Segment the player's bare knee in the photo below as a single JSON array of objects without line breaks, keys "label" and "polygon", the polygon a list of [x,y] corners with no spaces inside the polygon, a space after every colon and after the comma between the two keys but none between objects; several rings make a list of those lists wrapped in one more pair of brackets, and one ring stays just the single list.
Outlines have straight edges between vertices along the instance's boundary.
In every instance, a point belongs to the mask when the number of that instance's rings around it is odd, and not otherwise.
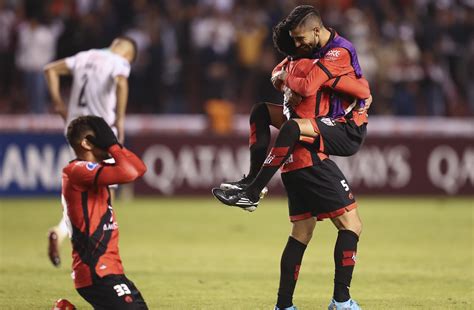
[{"label": "player's bare knee", "polygon": [[295,239],[302,243],[307,245],[311,240],[313,235],[313,234],[312,230],[311,232],[307,231],[309,232],[292,232],[291,236]]},{"label": "player's bare knee", "polygon": [[332,219],[332,221],[338,230],[350,230],[360,236],[360,235],[362,231],[362,223],[358,214],[357,210],[353,210],[345,213],[342,215]]},{"label": "player's bare knee", "polygon": [[291,236],[300,242],[306,244],[308,244],[312,238],[314,229],[316,224],[316,222],[314,218],[309,218],[311,219],[301,220],[303,221],[294,222],[293,225],[292,229]]}]

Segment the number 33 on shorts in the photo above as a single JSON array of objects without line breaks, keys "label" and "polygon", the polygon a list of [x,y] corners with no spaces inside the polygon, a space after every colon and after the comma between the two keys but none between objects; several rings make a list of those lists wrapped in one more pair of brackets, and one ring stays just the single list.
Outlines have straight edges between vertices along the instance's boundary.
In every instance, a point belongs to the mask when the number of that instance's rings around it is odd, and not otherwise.
[{"label": "number 33 on shorts", "polygon": [[120,297],[124,295],[127,295],[132,293],[126,284],[118,284],[113,287],[117,293],[117,296]]},{"label": "number 33 on shorts", "polygon": [[343,187],[345,191],[349,191],[350,190],[349,185],[348,185],[346,180],[341,180],[340,182]]}]

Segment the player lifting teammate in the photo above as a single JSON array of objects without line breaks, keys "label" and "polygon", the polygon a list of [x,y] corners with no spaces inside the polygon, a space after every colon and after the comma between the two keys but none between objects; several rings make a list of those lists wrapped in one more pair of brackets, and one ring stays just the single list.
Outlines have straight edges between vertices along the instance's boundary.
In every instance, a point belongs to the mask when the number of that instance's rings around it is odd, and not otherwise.
[{"label": "player lifting teammate", "polygon": [[[67,126],[74,119],[80,116],[93,115],[102,117],[113,129],[117,136],[120,143],[124,143],[124,124],[128,93],[128,79],[130,72],[130,65],[135,59],[137,55],[136,43],[128,37],[117,37],[108,49],[93,49],[81,52],[73,56],[50,63],[45,68],[45,74],[55,111],[65,120]],[[67,234],[65,224],[62,219],[58,225],[50,229],[48,236],[49,243],[48,254],[53,265],[60,266],[59,246]],[[60,91],[60,75],[73,75],[73,81],[71,95],[67,107],[62,98]]]},{"label": "player lifting teammate", "polygon": [[[281,165],[283,165],[282,179],[288,194],[290,217],[293,224],[291,233],[281,259],[281,270],[277,304],[275,309],[294,309],[292,298],[305,249],[310,240],[317,221],[329,217],[339,231],[334,251],[335,273],[333,298],[328,309],[360,309],[356,302],[350,298],[349,289],[354,267],[358,241],[362,226],[356,207],[356,203],[347,181],[342,173],[321,149],[324,140],[320,138],[318,147],[309,148],[298,142],[302,134],[301,123],[290,118],[281,128],[275,144],[252,183],[239,190],[213,190],[215,196],[224,203],[245,208],[256,207],[259,193]],[[336,120],[346,122],[361,115],[366,117],[364,110],[351,112],[347,118],[342,100],[333,101],[334,92],[319,87],[330,78],[351,74],[360,77],[361,72],[354,49],[351,43],[339,36],[332,30],[325,28],[317,11],[312,6],[299,6],[292,11],[285,21],[296,48],[318,59],[315,68],[305,77],[299,77],[286,73],[280,74],[285,86],[303,91],[310,86],[316,94],[315,116],[328,116],[331,121]],[[323,135],[316,120],[307,119],[310,125],[314,137]],[[362,119],[358,127],[367,121]],[[259,139],[258,127],[255,138]]]},{"label": "player lifting teammate", "polygon": [[[121,146],[112,130],[102,118],[93,116],[83,116],[73,120],[67,128],[67,139],[77,157],[63,169],[62,192],[62,201],[65,222],[71,239],[73,250],[72,254],[73,260],[72,264],[74,284],[79,294],[96,309],[147,309],[147,305],[137,288],[124,274],[118,247],[119,234],[118,230],[117,217],[112,207],[109,186],[113,184],[122,184],[132,182],[143,175],[146,170],[144,163],[133,153]],[[103,162],[110,154],[115,160],[115,164],[107,164]]]}]

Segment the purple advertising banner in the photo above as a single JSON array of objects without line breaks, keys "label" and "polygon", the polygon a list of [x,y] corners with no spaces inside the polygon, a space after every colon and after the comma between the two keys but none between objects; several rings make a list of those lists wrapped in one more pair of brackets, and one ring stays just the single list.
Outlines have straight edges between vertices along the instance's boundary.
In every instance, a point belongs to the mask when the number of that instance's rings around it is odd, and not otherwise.
[{"label": "purple advertising banner", "polygon": [[[474,141],[471,137],[452,138],[422,137],[412,136],[408,137],[368,137],[363,147],[355,156],[344,158],[331,157],[345,174],[353,190],[357,194],[396,195],[474,195]],[[148,168],[148,172],[135,186],[135,193],[149,195],[209,195],[211,187],[216,187],[224,180],[236,180],[248,171],[249,155],[246,137],[240,136],[222,137],[211,135],[140,135],[133,138],[131,148],[141,156]],[[279,176],[275,176],[269,186],[271,195],[284,194]]]}]

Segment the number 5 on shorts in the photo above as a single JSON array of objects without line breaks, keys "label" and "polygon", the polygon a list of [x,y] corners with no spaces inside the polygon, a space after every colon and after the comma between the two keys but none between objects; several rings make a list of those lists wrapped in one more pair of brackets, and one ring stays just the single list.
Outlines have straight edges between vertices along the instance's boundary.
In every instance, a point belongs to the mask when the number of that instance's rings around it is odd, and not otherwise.
[{"label": "number 5 on shorts", "polygon": [[349,191],[350,190],[348,184],[347,185],[346,180],[341,180],[340,182],[343,187],[345,190],[345,191]]},{"label": "number 5 on shorts", "polygon": [[120,297],[126,294],[131,294],[131,292],[127,285],[125,284],[118,284],[113,287],[116,291],[118,296]]}]

